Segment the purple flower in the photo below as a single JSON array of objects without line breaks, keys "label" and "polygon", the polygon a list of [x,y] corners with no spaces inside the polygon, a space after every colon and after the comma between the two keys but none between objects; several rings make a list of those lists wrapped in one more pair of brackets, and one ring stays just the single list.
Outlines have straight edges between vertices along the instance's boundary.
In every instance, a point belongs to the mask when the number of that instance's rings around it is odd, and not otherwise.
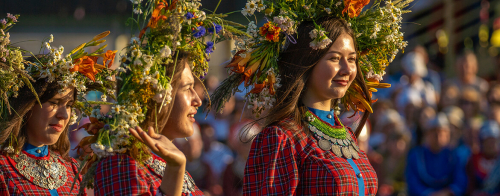
[{"label": "purple flower", "polygon": [[107,125],[103,125],[105,126],[103,127],[105,130],[109,130],[110,129],[110,125],[109,124],[105,124]]},{"label": "purple flower", "polygon": [[187,12],[189,13],[185,14],[186,19],[188,19],[188,20],[193,18],[194,16],[191,12]]},{"label": "purple flower", "polygon": [[213,52],[214,47],[214,43],[211,41],[209,41],[206,43],[206,47],[205,52],[209,54]]},{"label": "purple flower", "polygon": [[9,13],[7,13],[7,17],[10,18],[13,22],[17,22],[17,18],[13,15]]},{"label": "purple flower", "polygon": [[5,19],[1,19],[0,22],[1,23],[4,25],[6,25],[7,21]]},{"label": "purple flower", "polygon": [[214,33],[214,29],[216,34],[217,34],[222,30],[222,26],[215,23],[214,22],[212,27],[211,25],[209,29],[208,27],[208,32],[210,33]]},{"label": "purple flower", "polygon": [[206,30],[205,27],[201,26],[198,26],[200,27],[196,27],[198,28],[192,31],[193,35],[195,38],[199,38],[205,35],[206,34]]},{"label": "purple flower", "polygon": [[3,56],[1,60],[4,62],[6,62],[6,58],[4,57]]}]

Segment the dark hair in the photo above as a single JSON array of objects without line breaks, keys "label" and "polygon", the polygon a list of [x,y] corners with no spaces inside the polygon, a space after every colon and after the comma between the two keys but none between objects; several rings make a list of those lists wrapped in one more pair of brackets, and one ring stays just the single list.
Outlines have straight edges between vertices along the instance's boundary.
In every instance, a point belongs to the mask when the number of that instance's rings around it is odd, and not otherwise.
[{"label": "dark hair", "polygon": [[[0,140],[2,150],[10,145],[14,148],[15,152],[20,152],[27,141],[27,131],[25,126],[31,115],[31,110],[34,106],[39,104],[36,97],[28,86],[24,85],[18,92],[20,94],[16,97],[12,97],[8,98],[11,108],[10,112],[6,111],[3,111],[2,116],[2,121],[0,124],[0,130],[3,130],[0,134]],[[34,82],[32,84],[39,97],[40,101],[43,104],[56,95],[62,87],[55,81],[50,83],[44,78],[38,79]],[[65,160],[70,160],[68,154],[70,149],[69,132],[69,125],[66,125],[66,127],[55,144],[49,145],[49,149],[59,153]],[[74,90],[73,96],[76,100],[76,90]],[[3,152],[11,156],[15,153]],[[3,109],[7,111],[7,108]]]},{"label": "dark hair", "polygon": [[[287,49],[279,55],[278,67],[280,71],[282,86],[276,90],[276,97],[277,101],[274,107],[271,108],[268,114],[265,118],[264,127],[275,124],[279,124],[293,130],[298,130],[307,127],[302,120],[303,115],[308,109],[300,102],[306,89],[306,84],[311,74],[313,68],[328,51],[329,47],[318,50],[313,50],[308,44],[312,41],[309,37],[309,32],[315,28],[314,22],[302,22],[298,28],[297,33],[297,44],[289,44]],[[328,32],[328,36],[334,43],[341,34],[346,33],[351,36],[355,44],[356,52],[359,54],[354,33],[345,20],[331,17],[327,17],[315,22],[323,27]],[[364,95],[367,99],[368,103],[371,103],[368,88],[367,88],[357,59],[356,61],[357,73],[353,82],[357,83],[363,91]],[[357,137],[358,136],[370,113],[365,112],[355,132]],[[334,107],[334,100],[332,100],[332,107]],[[283,121],[283,119],[289,119],[289,121]]]}]

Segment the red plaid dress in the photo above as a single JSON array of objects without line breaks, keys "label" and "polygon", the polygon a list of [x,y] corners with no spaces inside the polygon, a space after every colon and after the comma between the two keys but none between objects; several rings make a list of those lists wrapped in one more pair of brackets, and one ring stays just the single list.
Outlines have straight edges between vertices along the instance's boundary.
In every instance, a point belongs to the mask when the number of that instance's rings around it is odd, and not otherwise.
[{"label": "red plaid dress", "polygon": [[[0,195],[20,195],[41,196],[52,195],[49,193],[49,189],[43,188],[34,184],[31,179],[28,179],[21,174],[19,172],[15,167],[16,163],[11,157],[0,155]],[[58,159],[61,164],[66,167],[66,172],[68,176],[66,183],[58,188],[57,189],[58,194],[62,196],[65,195],[78,195],[81,180],[81,176],[78,176],[78,168],[78,164],[75,159],[71,159],[71,161],[65,161],[62,159]],[[41,159],[48,158],[49,155],[42,157],[37,157],[30,155],[26,153],[29,157],[36,159]],[[73,181],[77,175],[78,179],[74,185],[73,190],[72,190]]]},{"label": "red plaid dress", "polygon": [[[152,167],[142,165],[129,156],[122,154],[117,154],[119,155],[110,156],[100,161],[97,166],[96,171],[94,187],[94,193],[96,196],[107,195],[139,195],[144,196],[155,195],[158,189],[161,184],[162,176],[154,171]],[[196,187],[196,191],[189,194],[182,194],[186,196],[199,196],[204,195],[203,192]],[[153,160],[159,160],[164,162],[164,160],[153,154]]]},{"label": "red plaid dress", "polygon": [[[290,130],[286,130],[278,126],[269,126],[257,135],[252,145],[245,171],[243,191],[244,195],[254,195],[259,196],[266,195],[313,195],[317,196],[322,195],[358,195],[358,181],[354,169],[351,167],[346,158],[338,157],[330,150],[325,151],[318,147],[317,138],[302,131],[295,132]],[[373,168],[370,164],[365,153],[360,151],[360,158],[354,161],[361,173],[364,180],[365,195],[376,195],[378,184],[377,176]],[[349,130],[350,136],[357,142],[350,129]]]}]

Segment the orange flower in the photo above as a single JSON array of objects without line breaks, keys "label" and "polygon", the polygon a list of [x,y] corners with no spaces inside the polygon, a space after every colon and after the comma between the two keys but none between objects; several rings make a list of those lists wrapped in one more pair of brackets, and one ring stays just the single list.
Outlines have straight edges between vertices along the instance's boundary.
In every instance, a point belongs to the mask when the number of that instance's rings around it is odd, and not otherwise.
[{"label": "orange flower", "polygon": [[148,21],[148,25],[142,29],[139,35],[139,38],[143,38],[142,37],[148,28],[156,28],[157,24],[160,19],[165,20],[167,17],[163,15],[160,16],[160,14],[161,10],[165,8],[168,4],[164,1],[161,1],[156,7],[152,13],[151,19]]},{"label": "orange flower", "polygon": [[250,84],[250,79],[251,77],[255,72],[258,68],[262,59],[259,60],[246,68],[244,74],[243,79],[245,82],[245,86],[249,86]]},{"label": "orange flower", "polygon": [[69,71],[73,72],[77,71],[81,73],[90,79],[95,82],[95,76],[100,70],[106,68],[102,65],[97,64],[95,63],[99,57],[95,56],[84,56],[84,57],[76,59],[73,61],[74,67]]},{"label": "orange flower", "polygon": [[269,74],[271,75],[268,75],[267,79],[269,83],[269,93],[272,95],[276,94],[275,93],[274,85],[276,81],[275,75],[273,74]]},{"label": "orange flower", "polygon": [[347,12],[350,18],[357,17],[361,12],[364,6],[365,6],[371,1],[369,0],[344,0],[344,3],[345,7],[342,12],[343,15],[346,11]]},{"label": "orange flower", "polygon": [[261,83],[263,84],[255,84],[254,88],[248,93],[250,93],[259,94],[263,89],[266,85],[266,82]]},{"label": "orange flower", "polygon": [[259,28],[259,32],[261,35],[266,37],[266,40],[271,41],[278,42],[279,40],[279,34],[281,30],[281,28],[274,25],[270,22],[268,22],[261,27]]},{"label": "orange flower", "polygon": [[109,59],[110,62],[107,65],[108,69],[114,62],[114,61],[117,50],[107,50],[106,53],[102,54],[101,57],[103,57],[103,65],[106,65],[106,63]]}]

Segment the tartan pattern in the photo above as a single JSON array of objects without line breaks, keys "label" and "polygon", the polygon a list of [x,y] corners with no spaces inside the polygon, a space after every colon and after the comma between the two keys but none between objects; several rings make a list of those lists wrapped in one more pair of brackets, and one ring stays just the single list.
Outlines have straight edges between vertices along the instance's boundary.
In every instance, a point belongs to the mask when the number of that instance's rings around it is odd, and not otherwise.
[{"label": "tartan pattern", "polygon": [[[94,187],[94,193],[96,196],[113,195],[141,195],[143,196],[156,195],[158,189],[161,184],[162,176],[154,172],[154,170],[148,166],[139,163],[129,156],[124,154],[119,154],[110,156],[103,159],[97,164]],[[191,193],[194,196],[204,195],[199,188],[195,186],[196,191]],[[164,160],[153,154],[153,159],[157,159],[164,162]],[[184,195],[190,195],[182,193]]]},{"label": "tartan pattern", "polygon": [[[0,195],[8,195],[15,196],[28,195],[32,196],[51,195],[48,189],[43,188],[36,185],[32,183],[31,179],[29,180],[22,175],[15,167],[15,161],[11,158],[4,155],[0,155]],[[65,195],[78,195],[81,179],[81,175],[76,182],[72,191],[71,192],[71,187],[75,178],[78,174],[78,164],[75,159],[72,158],[71,161],[62,161],[59,159],[61,164],[65,166],[67,170],[68,179],[64,185],[60,186],[57,190],[58,194],[62,196]]]},{"label": "tartan pattern", "polygon": [[[278,126],[273,126],[265,128],[260,134],[259,132],[252,145],[245,169],[245,173],[243,191],[244,196],[253,195],[259,196],[267,195],[358,195],[358,181],[354,170],[345,158],[335,156],[331,150],[325,151],[318,147],[317,140],[303,131],[297,131],[285,130]],[[360,151],[360,158],[354,161],[363,175],[366,195],[376,195],[378,184],[377,176],[373,168],[370,164],[365,153]],[[351,129],[348,129],[350,134],[347,136],[353,138],[357,144],[357,141],[353,134]]]}]

